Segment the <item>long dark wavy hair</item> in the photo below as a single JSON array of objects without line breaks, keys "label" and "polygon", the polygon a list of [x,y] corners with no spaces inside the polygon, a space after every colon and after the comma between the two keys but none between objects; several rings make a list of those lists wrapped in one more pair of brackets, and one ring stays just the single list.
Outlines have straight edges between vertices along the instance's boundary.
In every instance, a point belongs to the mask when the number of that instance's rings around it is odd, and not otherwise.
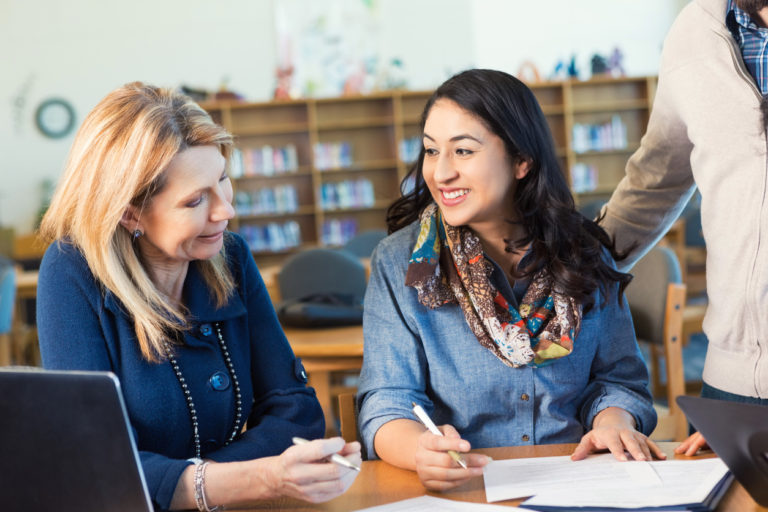
[{"label": "long dark wavy hair", "polygon": [[[602,228],[576,211],[573,198],[557,158],[551,133],[543,113],[531,90],[515,77],[501,71],[482,69],[472,69],[455,75],[440,86],[427,101],[421,117],[421,131],[436,100],[445,99],[452,101],[484,122],[487,128],[502,139],[513,163],[527,161],[530,165],[528,174],[516,184],[513,200],[519,219],[512,221],[522,225],[525,235],[518,240],[505,239],[507,253],[531,245],[531,255],[526,258],[525,269],[510,269],[517,278],[530,277],[541,269],[547,269],[556,283],[569,295],[585,306],[587,312],[594,304],[593,292],[599,288],[604,298],[609,297],[609,286],[618,281],[621,293],[632,279],[631,275],[617,271],[604,259],[603,252],[606,248],[615,260],[622,260],[627,255],[617,253],[614,242]],[[422,145],[417,161],[403,181],[400,190],[410,189],[392,204],[387,211],[387,223],[390,234],[418,220],[420,213],[433,199],[423,179],[424,149]]]}]

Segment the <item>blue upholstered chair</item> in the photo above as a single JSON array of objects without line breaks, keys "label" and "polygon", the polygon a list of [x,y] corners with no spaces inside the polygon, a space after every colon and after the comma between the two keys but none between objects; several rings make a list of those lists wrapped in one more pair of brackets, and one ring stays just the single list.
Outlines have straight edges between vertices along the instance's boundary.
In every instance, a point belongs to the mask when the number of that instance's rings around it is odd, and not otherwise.
[{"label": "blue upholstered chair", "polygon": [[384,230],[367,230],[356,235],[345,244],[344,249],[350,252],[360,258],[369,258],[378,243],[387,236],[387,232]]},{"label": "blue upholstered chair", "polygon": [[13,313],[15,302],[15,294],[16,288],[14,267],[11,261],[0,256],[0,366],[7,366],[11,364],[11,334]]},{"label": "blue upholstered chair", "polygon": [[276,309],[283,326],[306,327],[315,327],[341,325],[356,325],[362,324],[363,299],[367,283],[365,267],[358,257],[344,250],[319,248],[303,251],[290,257],[281,269],[277,277],[281,300]]}]

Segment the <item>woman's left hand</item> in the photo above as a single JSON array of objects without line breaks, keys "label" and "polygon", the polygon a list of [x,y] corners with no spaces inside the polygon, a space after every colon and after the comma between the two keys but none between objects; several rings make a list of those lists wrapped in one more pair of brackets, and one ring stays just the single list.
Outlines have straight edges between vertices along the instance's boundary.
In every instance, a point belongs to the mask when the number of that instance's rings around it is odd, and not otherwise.
[{"label": "woman's left hand", "polygon": [[637,461],[652,460],[652,457],[665,460],[666,456],[658,446],[646,436],[635,429],[634,418],[625,410],[615,407],[609,407],[599,412],[594,420],[592,429],[582,437],[581,441],[571,456],[573,461],[585,459],[589,454],[595,451],[608,449],[617,460],[628,461],[625,450]]}]

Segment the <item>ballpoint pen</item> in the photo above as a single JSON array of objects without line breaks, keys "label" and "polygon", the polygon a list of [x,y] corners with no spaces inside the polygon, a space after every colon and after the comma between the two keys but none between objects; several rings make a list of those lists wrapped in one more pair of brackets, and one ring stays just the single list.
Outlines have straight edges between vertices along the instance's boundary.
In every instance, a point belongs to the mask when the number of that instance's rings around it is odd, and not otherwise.
[{"label": "ballpoint pen", "polygon": [[[444,435],[437,427],[421,406],[413,402],[412,401],[413,410],[418,418],[431,433],[440,436]],[[448,450],[447,452],[449,456],[463,468],[467,469],[466,461],[454,450]]]},{"label": "ballpoint pen", "polygon": [[[337,453],[333,453],[330,458],[331,461],[340,465],[357,471],[361,471],[360,467]],[[292,440],[295,445],[305,444],[310,442],[308,440],[298,437],[293,437]]]}]

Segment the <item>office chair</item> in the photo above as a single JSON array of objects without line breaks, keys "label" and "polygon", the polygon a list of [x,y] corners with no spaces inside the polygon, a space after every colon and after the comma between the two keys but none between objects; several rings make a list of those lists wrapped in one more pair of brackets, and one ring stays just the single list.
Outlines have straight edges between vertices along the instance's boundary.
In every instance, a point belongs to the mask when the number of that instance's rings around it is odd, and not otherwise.
[{"label": "office chair", "polygon": [[674,252],[669,248],[657,246],[647,253],[635,266],[632,271],[634,278],[627,288],[626,295],[632,315],[638,342],[648,344],[650,350],[651,377],[653,396],[657,397],[662,395],[659,358],[663,349],[666,366],[666,394],[668,409],[657,407],[661,412],[657,428],[651,436],[659,441],[663,439],[681,441],[687,437],[688,430],[686,418],[676,403],[675,397],[685,394],[685,385],[682,354],[682,329],[686,290],[685,285],[681,283],[680,268]]},{"label": "office chair", "polygon": [[360,258],[369,258],[378,243],[387,236],[387,232],[384,230],[368,230],[360,233],[353,237],[345,244],[344,249],[350,252]]},{"label": "office chair", "polygon": [[306,250],[292,256],[280,270],[277,276],[279,290],[282,301],[277,308],[278,316],[284,325],[299,327],[321,327],[345,325],[360,325],[362,321],[362,304],[366,286],[366,269],[358,257],[344,250],[335,250],[319,248]]}]

